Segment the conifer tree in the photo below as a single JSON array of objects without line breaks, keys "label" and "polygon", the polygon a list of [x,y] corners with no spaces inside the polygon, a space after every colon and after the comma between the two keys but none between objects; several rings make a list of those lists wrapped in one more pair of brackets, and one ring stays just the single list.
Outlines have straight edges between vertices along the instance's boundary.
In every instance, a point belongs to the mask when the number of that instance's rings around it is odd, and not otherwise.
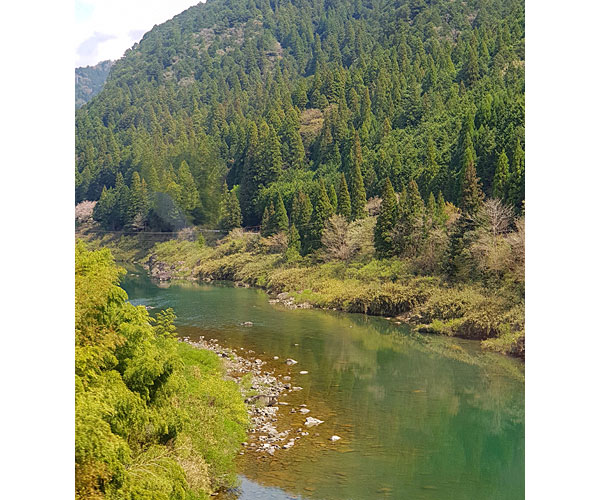
[{"label": "conifer tree", "polygon": [[337,195],[334,187],[333,184],[329,184],[328,187],[328,197],[335,213],[337,212],[338,202]]},{"label": "conifer tree", "polygon": [[180,207],[189,214],[195,209],[199,202],[199,197],[195,182],[188,165],[185,160],[182,162],[178,171],[178,179],[177,184],[181,187],[180,196]]},{"label": "conifer tree", "polygon": [[388,176],[385,182],[382,197],[382,202],[380,212],[377,218],[374,233],[374,243],[376,251],[381,256],[388,257],[394,254],[394,232],[398,219],[398,207],[395,193],[390,180]]},{"label": "conifer tree", "polygon": [[146,190],[144,184],[140,179],[140,175],[137,171],[132,174],[132,181],[130,191],[130,201],[127,214],[127,225],[132,228],[138,230],[143,229],[148,215],[148,202]]},{"label": "conifer tree", "polygon": [[269,205],[265,207],[261,223],[261,236],[266,237],[270,236],[274,233],[273,228],[275,213],[273,202],[271,201]]},{"label": "conifer tree", "polygon": [[312,230],[310,236],[309,248],[314,249],[320,248],[321,244],[321,236],[326,222],[334,213],[333,209],[329,200],[323,179],[321,178],[318,189],[316,201],[314,205],[314,210],[312,220]]},{"label": "conifer tree", "polygon": [[271,221],[271,227],[273,232],[287,231],[289,226],[289,222],[287,212],[280,192],[278,192],[274,208],[274,213],[273,217]]},{"label": "conifer tree", "polygon": [[309,239],[310,233],[310,224],[312,219],[313,207],[309,197],[300,189],[296,196],[294,197],[292,206],[291,221],[296,227],[298,229],[303,245],[303,249],[306,249],[305,242]]},{"label": "conifer tree", "polygon": [[418,254],[423,236],[424,204],[417,185],[415,181],[411,180],[405,193],[401,196],[403,209],[400,213],[399,221],[398,225],[400,238],[400,248],[403,253],[408,256],[413,256]]},{"label": "conifer tree", "polygon": [[220,220],[219,224],[221,228],[227,231],[231,231],[233,229],[241,226],[242,222],[242,218],[240,206],[238,198],[234,189],[228,191],[225,184],[225,191],[221,202],[220,213]]},{"label": "conifer tree", "polygon": [[472,218],[480,208],[482,204],[484,196],[480,185],[480,181],[477,176],[474,159],[474,154],[470,148],[466,152],[466,156],[464,170],[462,174],[461,196],[460,208],[465,215]]},{"label": "conifer tree", "polygon": [[113,229],[113,222],[112,218],[114,210],[115,201],[114,190],[107,190],[106,186],[104,186],[98,202],[94,208],[93,214],[93,218],[102,225],[105,229]]},{"label": "conifer tree", "polygon": [[352,212],[352,217],[354,220],[363,218],[367,215],[366,210],[366,193],[361,170],[362,164],[362,155],[359,136],[357,132],[355,132],[353,145],[351,153],[351,163],[352,167],[351,176],[351,188],[350,193]]},{"label": "conifer tree", "polygon": [[337,213],[343,216],[349,221],[351,217],[352,213],[351,203],[350,196],[344,173],[341,173],[340,180]]},{"label": "conifer tree", "polygon": [[503,148],[501,155],[499,155],[493,180],[492,193],[493,197],[502,200],[506,198],[509,176],[509,167],[508,158]]},{"label": "conifer tree", "polygon": [[117,173],[115,187],[115,203],[112,216],[114,227],[117,229],[121,229],[127,224],[127,216],[130,199],[129,187],[125,183],[121,172]]}]

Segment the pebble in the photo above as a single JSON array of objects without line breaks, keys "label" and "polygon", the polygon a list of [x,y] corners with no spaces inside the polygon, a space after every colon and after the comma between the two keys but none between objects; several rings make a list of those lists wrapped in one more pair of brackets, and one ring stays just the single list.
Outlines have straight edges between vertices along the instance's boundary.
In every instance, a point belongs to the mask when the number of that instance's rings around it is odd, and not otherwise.
[{"label": "pebble", "polygon": [[289,358],[286,360],[286,364],[290,366],[294,365],[298,363],[297,361],[291,358]]},{"label": "pebble", "polygon": [[303,371],[298,372],[302,375],[308,374],[308,371],[303,370]]},{"label": "pebble", "polygon": [[336,435],[334,435],[330,437],[330,441],[335,442],[341,439],[341,437]]}]

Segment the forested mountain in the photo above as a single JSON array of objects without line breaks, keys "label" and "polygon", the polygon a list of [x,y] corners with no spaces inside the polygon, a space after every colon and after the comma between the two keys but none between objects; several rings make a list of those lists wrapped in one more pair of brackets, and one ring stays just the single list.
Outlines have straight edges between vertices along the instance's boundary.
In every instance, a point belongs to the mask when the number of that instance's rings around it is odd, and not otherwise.
[{"label": "forested mountain", "polygon": [[99,93],[103,86],[114,61],[108,60],[99,63],[93,66],[80,67],[75,69],[75,88],[76,108],[80,107],[87,102],[94,96]]},{"label": "forested mountain", "polygon": [[[95,216],[106,228],[173,230],[188,224],[237,226],[256,226],[276,215],[286,211],[303,241],[318,241],[325,220],[336,212],[354,220],[366,214],[365,200],[376,197],[385,199],[394,225],[397,215],[393,196],[413,214],[444,208],[449,201],[467,213],[479,205],[484,196],[498,198],[521,213],[524,205],[524,1],[518,0],[243,0],[211,0],[191,8],[149,32],[114,65],[102,92],[76,112],[76,200],[98,200]],[[379,228],[379,250],[390,232]]]}]

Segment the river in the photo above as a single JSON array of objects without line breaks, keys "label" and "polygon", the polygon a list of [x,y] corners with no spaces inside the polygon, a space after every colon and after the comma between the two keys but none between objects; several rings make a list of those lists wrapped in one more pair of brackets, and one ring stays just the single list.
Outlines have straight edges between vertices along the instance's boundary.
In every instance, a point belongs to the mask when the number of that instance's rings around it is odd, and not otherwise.
[{"label": "river", "polygon": [[[310,415],[325,421],[289,450],[278,450],[275,455],[258,459],[250,451],[239,457],[240,487],[237,492],[219,496],[224,499],[279,499],[298,498],[334,500],[392,498],[396,499],[509,500],[524,498],[524,369],[520,361],[481,351],[478,342],[418,334],[405,327],[380,318],[318,310],[291,310],[269,303],[265,292],[219,284],[178,283],[157,285],[138,269],[124,277],[122,284],[134,304],[142,304],[159,309],[172,307],[177,315],[178,334],[182,336],[214,338],[224,346],[253,351],[267,363],[267,368],[291,375],[293,384],[304,388],[283,398],[290,406],[280,406],[281,424],[293,429],[302,427],[303,418],[289,410],[306,403]],[[299,362],[290,368],[283,362],[288,357]],[[334,444],[328,438],[334,434],[342,438]],[[252,327],[240,326],[250,320]]]}]

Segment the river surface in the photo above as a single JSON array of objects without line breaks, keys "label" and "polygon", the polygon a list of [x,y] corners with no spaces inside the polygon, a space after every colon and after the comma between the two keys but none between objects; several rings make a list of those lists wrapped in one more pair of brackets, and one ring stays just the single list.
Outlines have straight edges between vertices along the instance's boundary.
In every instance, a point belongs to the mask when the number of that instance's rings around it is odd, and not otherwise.
[{"label": "river surface", "polygon": [[[178,332],[180,336],[214,338],[223,346],[255,351],[255,355],[268,362],[265,369],[292,376],[292,384],[304,388],[280,398],[290,406],[281,406],[278,430],[301,428],[305,416],[290,413],[290,409],[304,403],[311,411],[309,415],[325,421],[291,449],[277,451],[274,456],[259,457],[250,451],[239,457],[240,488],[218,498],[229,499],[281,499],[296,498],[333,500],[394,499],[453,500],[524,499],[524,372],[522,362],[480,350],[479,342],[416,334],[408,328],[380,318],[318,310],[291,310],[269,303],[265,292],[222,284],[177,283],[157,285],[138,269],[124,277],[122,284],[133,303],[160,309],[172,307],[177,315]],[[288,356],[299,362],[290,368],[283,362]],[[329,439],[334,433],[342,438],[334,444]],[[240,325],[251,320],[253,327]]]}]

